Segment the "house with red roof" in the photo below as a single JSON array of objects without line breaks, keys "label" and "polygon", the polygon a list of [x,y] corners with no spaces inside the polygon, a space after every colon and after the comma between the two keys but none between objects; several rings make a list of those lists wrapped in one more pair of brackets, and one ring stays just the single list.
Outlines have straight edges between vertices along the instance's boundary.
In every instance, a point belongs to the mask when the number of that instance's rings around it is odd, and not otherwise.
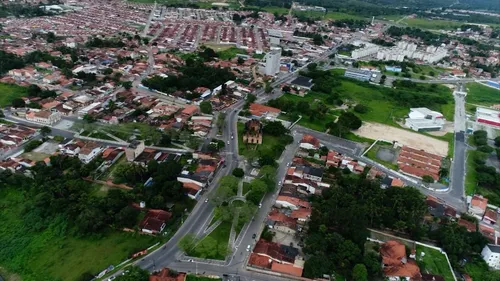
[{"label": "house with red roof", "polygon": [[487,209],[484,214],[482,220],[482,221],[492,225],[495,225],[497,221],[497,216],[498,216],[497,212],[496,212],[491,209]]},{"label": "house with red roof", "polygon": [[415,260],[408,258],[406,254],[406,250],[405,245],[397,241],[391,240],[381,245],[380,249],[380,253],[382,258],[384,276],[391,278],[405,278],[410,281],[414,281],[421,280],[421,275],[420,270]]},{"label": "house with red roof", "polygon": [[147,213],[143,219],[139,224],[139,228],[140,228],[142,232],[150,234],[157,234],[161,233],[164,229],[168,220],[172,217],[172,213],[159,209],[150,209]]},{"label": "house with red roof", "polygon": [[314,136],[305,134],[300,142],[300,148],[307,149],[305,150],[319,149],[321,145],[320,144],[319,140],[316,138]]},{"label": "house with red roof", "polygon": [[185,281],[186,277],[186,273],[173,271],[167,268],[163,268],[161,271],[153,273],[149,278],[149,281]]},{"label": "house with red roof", "polygon": [[473,195],[471,199],[470,198],[469,208],[469,212],[481,216],[484,214],[487,208],[488,203],[488,199],[483,197],[482,195]]},{"label": "house with red roof", "polygon": [[251,114],[253,117],[258,119],[263,118],[273,120],[278,117],[278,116],[281,112],[281,110],[276,108],[263,105],[261,104],[253,103],[251,104],[250,105],[249,110]]}]

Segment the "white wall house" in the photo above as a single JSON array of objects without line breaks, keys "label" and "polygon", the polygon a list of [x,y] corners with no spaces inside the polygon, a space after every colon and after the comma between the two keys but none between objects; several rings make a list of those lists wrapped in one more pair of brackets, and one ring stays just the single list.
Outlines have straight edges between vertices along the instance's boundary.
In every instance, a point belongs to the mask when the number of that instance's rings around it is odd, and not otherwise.
[{"label": "white wall house", "polygon": [[489,244],[484,247],[481,253],[481,255],[484,260],[488,265],[488,266],[497,270],[500,270],[500,246],[496,245]]}]

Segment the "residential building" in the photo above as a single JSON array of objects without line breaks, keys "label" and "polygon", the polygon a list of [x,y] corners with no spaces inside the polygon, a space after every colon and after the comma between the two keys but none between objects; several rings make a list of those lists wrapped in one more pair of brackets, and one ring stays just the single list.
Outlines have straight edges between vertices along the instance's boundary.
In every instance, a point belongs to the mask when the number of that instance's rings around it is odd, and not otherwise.
[{"label": "residential building", "polygon": [[186,279],[186,273],[173,271],[167,268],[163,268],[160,272],[155,272],[149,277],[149,281],[185,281]]},{"label": "residential building", "polygon": [[299,146],[301,148],[308,150],[314,150],[319,149],[321,145],[318,139],[311,135],[304,134]]},{"label": "residential building", "polygon": [[293,210],[297,210],[300,208],[304,208],[309,209],[311,208],[311,204],[307,201],[305,200],[301,200],[301,199],[288,196],[279,195],[276,200],[275,205],[278,207],[283,208],[287,208],[293,211]]},{"label": "residential building", "polygon": [[265,59],[265,69],[264,74],[270,76],[274,76],[279,73],[280,69],[281,52],[281,48],[273,48],[275,49],[271,49],[271,51],[266,54]]},{"label": "residential building", "polygon": [[484,214],[487,208],[488,203],[488,199],[483,197],[482,195],[473,195],[472,198],[468,197],[467,200],[469,204],[469,212],[481,216]]},{"label": "residential building", "polygon": [[243,134],[243,143],[256,144],[262,144],[262,124],[259,120],[253,119],[246,122]]},{"label": "residential building", "polygon": [[172,214],[166,211],[158,209],[150,209],[147,213],[142,221],[140,222],[139,227],[142,232],[150,234],[157,234],[161,233],[164,229],[168,220],[172,217]]},{"label": "residential building", "polygon": [[381,245],[380,249],[380,253],[382,258],[383,272],[386,277],[391,281],[397,281],[402,280],[399,278],[406,278],[406,280],[420,280],[421,276],[420,270],[415,260],[408,258],[406,254],[406,250],[405,245],[397,241],[391,240]]},{"label": "residential building", "polygon": [[281,110],[276,108],[263,105],[261,104],[253,103],[251,104],[250,105],[249,110],[252,115],[252,117],[260,119],[263,118],[267,119],[272,120],[276,119],[281,112]]},{"label": "residential building", "polygon": [[90,162],[94,159],[103,151],[103,147],[94,142],[85,142],[83,146],[79,149],[78,157],[82,162],[86,164]]},{"label": "residential building", "polygon": [[442,114],[438,112],[430,110],[427,108],[410,108],[409,117],[405,119],[405,126],[415,131],[437,131],[442,130],[445,121]]},{"label": "residential building", "polygon": [[370,80],[372,76],[372,72],[368,70],[364,70],[352,68],[349,68],[345,70],[345,72],[344,76],[350,78],[351,78],[362,81],[368,81]]},{"label": "residential building", "polygon": [[134,140],[126,147],[125,151],[127,159],[130,162],[134,161],[134,159],[135,159],[144,151],[145,147],[144,141],[140,141]]},{"label": "residential building", "polygon": [[312,80],[313,82],[313,79],[308,77],[303,76],[299,76],[291,82],[291,85],[295,85],[295,86],[309,90],[311,89],[313,85]]},{"label": "residential building", "polygon": [[491,209],[487,209],[484,214],[482,220],[483,221],[487,223],[492,225],[496,224],[497,220],[497,212]]},{"label": "residential building", "polygon": [[26,114],[26,120],[47,125],[51,125],[57,122],[61,119],[61,115],[59,112],[55,112],[49,111],[42,110],[38,111],[31,111]]},{"label": "residential building", "polygon": [[488,265],[489,267],[494,269],[496,270],[500,270],[500,247],[499,245],[487,244],[483,249],[481,253],[481,255],[484,260]]},{"label": "residential building", "polygon": [[442,157],[438,155],[430,153],[424,151],[411,148],[407,146],[403,146],[398,157],[397,161],[400,171],[405,174],[416,177],[421,179],[423,177],[427,175],[432,177],[435,181],[439,180],[439,172],[440,170]]}]

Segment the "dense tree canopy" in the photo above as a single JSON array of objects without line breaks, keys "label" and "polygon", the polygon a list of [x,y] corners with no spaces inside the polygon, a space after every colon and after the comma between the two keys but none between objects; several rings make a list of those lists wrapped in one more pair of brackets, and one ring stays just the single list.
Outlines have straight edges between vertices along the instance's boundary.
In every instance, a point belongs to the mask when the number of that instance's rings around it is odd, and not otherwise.
[{"label": "dense tree canopy", "polygon": [[421,237],[423,217],[427,209],[422,195],[418,190],[411,188],[395,188],[381,189],[379,183],[360,178],[355,175],[342,175],[342,173],[335,173],[338,186],[324,190],[322,196],[313,198],[313,211],[305,246],[303,251],[310,256],[305,265],[304,276],[309,277],[319,277],[323,274],[339,273],[345,276],[351,276],[354,266],[362,260],[372,277],[378,273],[374,267],[378,258],[368,255],[362,258],[365,240],[368,235],[367,227],[384,227],[396,229],[406,232],[415,238]]}]

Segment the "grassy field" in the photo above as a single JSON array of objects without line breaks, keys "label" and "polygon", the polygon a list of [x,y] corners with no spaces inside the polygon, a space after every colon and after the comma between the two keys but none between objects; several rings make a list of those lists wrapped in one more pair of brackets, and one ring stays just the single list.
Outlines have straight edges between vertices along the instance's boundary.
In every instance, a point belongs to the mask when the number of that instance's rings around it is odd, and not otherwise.
[{"label": "grassy field", "polygon": [[488,273],[489,270],[487,265],[484,261],[480,256],[476,256],[471,259],[465,266],[465,272],[470,275],[473,280],[483,280],[483,276]]},{"label": "grassy field", "polygon": [[22,154],[21,157],[24,158],[37,162],[39,161],[43,161],[46,158],[51,156],[49,154],[41,153],[33,151],[29,152],[27,152]]},{"label": "grassy field", "polygon": [[[446,256],[439,251],[434,249],[417,245],[416,249],[417,253],[416,254],[419,266],[422,272],[428,272],[432,274],[443,276],[446,281],[454,281],[453,275],[446,259]],[[421,259],[421,253],[424,252],[425,256]]]},{"label": "grassy field", "polygon": [[281,7],[271,6],[269,6],[261,8],[267,12],[272,13],[277,13],[281,15],[282,14],[288,14],[289,10],[289,9]]},{"label": "grassy field", "polygon": [[417,18],[413,19],[405,19],[400,23],[405,24],[410,27],[413,27],[425,29],[447,29],[445,30],[455,29],[461,26],[464,23],[448,20],[436,20],[420,18]]},{"label": "grassy field", "polygon": [[147,248],[156,242],[156,238],[152,237],[115,231],[110,231],[100,236],[85,238],[77,238],[64,231],[66,224],[64,220],[44,222],[44,227],[39,231],[35,231],[29,228],[27,224],[32,224],[28,218],[24,219],[22,217],[25,208],[24,203],[23,193],[18,190],[7,188],[0,190],[0,221],[2,221],[0,228],[0,266],[5,268],[12,273],[18,273],[24,281],[66,280],[70,281],[78,279],[82,273],[89,272],[96,274],[110,265],[116,265],[127,258],[134,250]]},{"label": "grassy field", "polygon": [[474,153],[476,153],[476,151],[470,150],[467,152],[466,165],[465,187],[465,191],[467,195],[471,195],[475,193],[477,182],[477,177],[475,169],[474,157]]},{"label": "grassy field", "polygon": [[246,50],[237,48],[235,47],[231,47],[224,50],[218,52],[218,54],[219,58],[225,60],[229,60],[237,56],[237,54],[242,54],[246,55],[248,54]]},{"label": "grassy field", "polygon": [[211,233],[199,242],[199,244],[195,247],[193,256],[196,257],[212,259],[224,260],[227,252],[229,237],[230,236],[231,224],[230,222],[223,222]]},{"label": "grassy field", "polygon": [[483,105],[487,105],[487,106],[495,104],[500,104],[500,90],[495,89],[481,84],[476,82],[466,84],[467,90],[466,102],[472,104]]},{"label": "grassy field", "polygon": [[0,83],[0,107],[3,107],[10,104],[11,103],[13,99],[25,96],[27,95],[27,89],[24,87],[19,86],[10,84]]},{"label": "grassy field", "polygon": [[347,19],[362,20],[367,18],[357,15],[338,12],[328,12],[325,14],[324,12],[316,11],[293,11],[293,15],[298,16],[304,16],[314,18],[327,19],[338,20]]},{"label": "grassy field", "polygon": [[378,144],[374,146],[364,155],[368,158],[376,162],[381,164],[386,167],[396,171],[399,170],[398,165],[390,162],[385,161],[380,159],[376,156],[378,151],[381,147],[392,147],[392,145],[380,145]]}]

